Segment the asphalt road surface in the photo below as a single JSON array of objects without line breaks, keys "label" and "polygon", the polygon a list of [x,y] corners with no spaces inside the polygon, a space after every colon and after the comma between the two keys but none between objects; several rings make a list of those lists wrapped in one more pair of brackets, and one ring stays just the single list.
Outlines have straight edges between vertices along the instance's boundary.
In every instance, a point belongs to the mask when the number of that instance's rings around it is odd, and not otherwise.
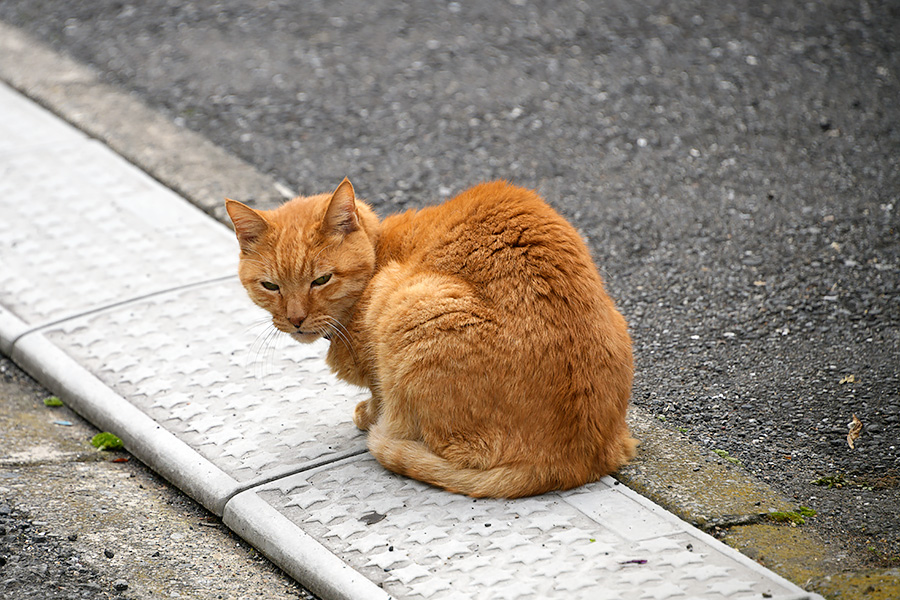
[{"label": "asphalt road surface", "polygon": [[[739,460],[744,468],[819,513],[817,521],[873,565],[900,565],[900,35],[900,4],[894,1],[754,2],[511,1],[503,2],[223,0],[219,2],[2,0],[0,17],[98,69],[107,81],[133,91],[145,101],[303,193],[330,191],[346,175],[381,214],[437,202],[481,180],[503,178],[538,190],[583,232],[633,333],[637,366],[633,401],[689,437]],[[848,424],[855,414],[864,427],[852,450],[847,443]]]}]

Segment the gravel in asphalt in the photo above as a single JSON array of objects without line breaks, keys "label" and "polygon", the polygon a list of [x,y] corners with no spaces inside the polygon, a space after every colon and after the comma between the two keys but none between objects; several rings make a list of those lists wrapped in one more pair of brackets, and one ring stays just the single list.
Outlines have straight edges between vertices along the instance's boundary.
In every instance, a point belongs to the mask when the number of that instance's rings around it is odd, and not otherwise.
[{"label": "gravel in asphalt", "polygon": [[[29,0],[0,2],[0,17],[98,69],[105,80],[135,92],[142,100],[304,193],[330,190],[346,174],[382,214],[440,201],[482,179],[504,178],[538,189],[585,235],[633,332],[637,365],[634,402],[692,439],[733,458],[745,469],[818,513],[817,522],[874,567],[900,564],[900,129],[899,6],[887,1],[797,3],[717,2],[471,2],[253,2],[230,0],[212,3]],[[854,414],[864,426],[852,450],[845,437]]]}]

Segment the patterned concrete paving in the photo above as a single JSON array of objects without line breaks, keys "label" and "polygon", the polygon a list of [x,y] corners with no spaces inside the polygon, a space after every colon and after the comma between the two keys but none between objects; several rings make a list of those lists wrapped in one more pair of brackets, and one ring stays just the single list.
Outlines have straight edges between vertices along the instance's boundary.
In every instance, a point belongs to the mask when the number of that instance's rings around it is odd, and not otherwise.
[{"label": "patterned concrete paving", "polygon": [[364,393],[335,380],[324,364],[324,342],[305,347],[272,337],[265,314],[250,304],[236,279],[236,243],[228,230],[106,148],[0,84],[0,349],[100,428],[118,433],[130,451],[217,515],[299,581],[324,598],[771,598],[792,599],[817,598],[690,526],[610,478],[574,491],[518,500],[471,500],[384,471],[365,451],[365,438],[351,423],[352,408]]}]

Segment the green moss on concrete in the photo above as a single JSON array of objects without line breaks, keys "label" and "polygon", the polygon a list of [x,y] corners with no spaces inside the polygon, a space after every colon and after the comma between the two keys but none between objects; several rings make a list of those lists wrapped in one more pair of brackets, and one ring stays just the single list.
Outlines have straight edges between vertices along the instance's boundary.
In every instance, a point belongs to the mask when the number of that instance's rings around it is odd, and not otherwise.
[{"label": "green moss on concrete", "polygon": [[811,579],[824,577],[839,570],[839,565],[831,556],[829,549],[813,532],[801,527],[787,527],[774,524],[762,523],[730,529],[725,535],[723,541],[786,578],[802,586]]},{"label": "green moss on concrete", "polygon": [[61,407],[65,405],[58,397],[54,396],[50,396],[43,400],[44,405],[48,407]]},{"label": "green moss on concrete", "polygon": [[779,523],[790,523],[794,525],[804,525],[807,517],[813,517],[816,515],[816,511],[801,505],[797,511],[774,511],[765,516],[770,520]]},{"label": "green moss on concrete", "polygon": [[808,591],[819,593],[828,600],[895,600],[900,597],[900,568],[866,571],[852,570],[855,565],[849,565],[840,549],[831,548],[807,527],[795,527],[766,523],[733,528],[723,537],[723,541],[784,577],[796,583]]},{"label": "green moss on concrete", "polygon": [[685,520],[703,529],[744,521],[745,517],[763,515],[773,512],[796,511],[796,507],[770,488],[754,479],[726,457],[717,456],[701,446],[692,443],[677,432],[660,425],[657,420],[637,409],[633,409],[628,417],[633,436],[641,441],[636,459],[617,474],[618,479],[636,491],[648,497]]},{"label": "green moss on concrete", "polygon": [[807,587],[811,591],[817,592],[830,600],[856,600],[862,598],[866,600],[895,600],[900,597],[900,569],[886,569],[873,571],[840,573],[812,580]]}]

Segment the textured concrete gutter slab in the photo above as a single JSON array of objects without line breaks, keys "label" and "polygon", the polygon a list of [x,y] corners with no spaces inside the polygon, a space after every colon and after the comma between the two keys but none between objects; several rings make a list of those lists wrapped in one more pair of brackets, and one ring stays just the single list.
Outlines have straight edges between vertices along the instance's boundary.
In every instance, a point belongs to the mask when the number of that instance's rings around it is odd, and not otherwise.
[{"label": "textured concrete gutter slab", "polygon": [[[0,121],[0,166],[0,337],[4,351],[87,418],[123,437],[129,450],[217,514],[232,528],[322,597],[617,597],[621,596],[731,598],[815,598],[610,479],[576,491],[516,501],[472,501],[386,472],[363,452],[363,438],[350,424],[351,409],[361,393],[335,382],[322,363],[322,347],[291,345],[269,355],[265,336],[255,351],[253,326],[265,317],[248,303],[234,277],[235,244],[224,228],[99,144],[33,107],[27,100],[0,84],[0,113],[15,116]],[[261,355],[269,374],[254,376],[253,352]]]},{"label": "textured concrete gutter slab", "polygon": [[[264,365],[256,364],[253,355],[254,324],[259,322],[260,312],[251,306],[238,282],[232,281],[173,292],[68,321],[44,331],[43,336],[69,354],[111,388],[246,487],[318,462],[364,451],[364,437],[350,422],[353,407],[361,398],[360,392],[334,380],[323,361],[324,345],[303,346],[295,344],[263,351]],[[254,375],[258,367],[272,373]]]},{"label": "textured concrete gutter slab", "polygon": [[[610,478],[573,491],[517,500],[475,500],[449,494],[416,481],[383,472],[371,456],[360,456],[298,474],[238,495],[226,508],[224,522],[241,534],[251,519],[280,524],[286,517],[300,535],[311,535],[330,551],[397,598],[588,598],[592,599],[693,597],[700,598],[765,597],[806,599],[810,596]],[[278,517],[270,517],[263,511],[275,511]],[[246,538],[255,544],[252,532]]]},{"label": "textured concrete gutter slab", "polygon": [[238,491],[238,483],[134,406],[109,388],[40,335],[27,337],[16,344],[9,356],[21,367],[46,387],[54,391],[72,408],[102,430],[113,432],[121,438],[130,452],[211,511],[221,515],[225,500]]}]

